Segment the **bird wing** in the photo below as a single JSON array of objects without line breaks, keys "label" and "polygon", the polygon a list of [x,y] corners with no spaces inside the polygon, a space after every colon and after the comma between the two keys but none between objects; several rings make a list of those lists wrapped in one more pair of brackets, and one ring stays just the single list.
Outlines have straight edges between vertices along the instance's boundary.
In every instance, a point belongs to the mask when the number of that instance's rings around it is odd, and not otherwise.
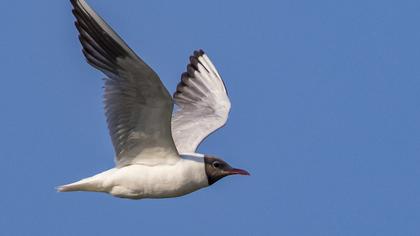
[{"label": "bird wing", "polygon": [[173,107],[173,100],[155,72],[138,57],[101,17],[96,14],[84,0],[71,0],[73,7],[73,13],[76,18],[75,24],[80,34],[79,38],[83,48],[83,52],[89,64],[106,74],[104,100],[108,126],[116,155],[117,166],[122,166],[132,164],[156,165],[166,163],[173,163],[179,159],[178,153],[171,134],[171,118]]},{"label": "bird wing", "polygon": [[215,67],[207,55],[201,50],[195,52],[190,58],[190,62],[187,67],[187,71],[182,74],[180,83],[178,84],[177,89],[173,96],[176,104],[180,109],[172,115],[172,133],[177,148],[180,153],[191,153],[195,152],[199,144],[210,134],[221,127],[226,123],[231,105],[227,93],[224,83]]}]

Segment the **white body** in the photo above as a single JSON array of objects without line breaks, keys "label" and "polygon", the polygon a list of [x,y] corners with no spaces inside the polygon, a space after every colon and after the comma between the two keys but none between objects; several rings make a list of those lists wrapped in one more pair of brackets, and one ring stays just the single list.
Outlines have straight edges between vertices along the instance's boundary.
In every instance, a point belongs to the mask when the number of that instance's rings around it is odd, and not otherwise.
[{"label": "white body", "polygon": [[129,165],[119,168],[114,168],[74,183],[60,187],[59,191],[84,191],[105,192],[117,197],[134,199],[151,198],[165,198],[181,196],[192,192],[209,185],[205,171],[203,154],[191,154],[189,155],[181,155],[181,158],[174,165],[166,165],[150,166],[138,164]]}]

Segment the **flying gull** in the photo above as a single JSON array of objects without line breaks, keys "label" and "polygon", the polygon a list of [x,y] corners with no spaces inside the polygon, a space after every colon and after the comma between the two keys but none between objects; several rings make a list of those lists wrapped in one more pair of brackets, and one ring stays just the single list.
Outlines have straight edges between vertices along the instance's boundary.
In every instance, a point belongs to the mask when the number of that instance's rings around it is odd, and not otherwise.
[{"label": "flying gull", "polygon": [[[83,0],[71,0],[74,15],[76,19],[75,23],[87,62],[106,75],[104,93],[105,112],[110,134],[116,155],[116,166],[111,169],[71,184],[58,187],[59,192],[80,191],[105,192],[117,197],[134,199],[178,197],[211,185],[227,175],[250,175],[247,171],[234,168],[224,161],[213,156],[196,153],[196,149],[203,139],[226,123],[231,105],[223,82],[218,72],[206,53],[201,50],[195,51],[191,57],[186,71],[183,75],[172,98],[156,73],[139,57],[129,47],[105,21]],[[173,113],[174,103],[178,106],[178,110]]]}]

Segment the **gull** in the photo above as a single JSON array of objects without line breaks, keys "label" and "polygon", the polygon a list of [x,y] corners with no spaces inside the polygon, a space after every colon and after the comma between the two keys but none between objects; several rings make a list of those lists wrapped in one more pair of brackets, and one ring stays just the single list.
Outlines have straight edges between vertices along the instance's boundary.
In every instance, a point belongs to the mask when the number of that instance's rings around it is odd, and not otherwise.
[{"label": "gull", "polygon": [[[214,156],[196,153],[196,149],[203,140],[226,123],[231,106],[224,83],[214,65],[203,50],[194,51],[186,70],[182,75],[173,97],[169,93],[157,75],[84,0],[71,0],[73,7],[72,11],[76,19],[75,23],[83,49],[83,53],[88,63],[106,75],[104,90],[105,113],[112,142],[116,155],[114,168],[76,182],[58,187],[59,192],[84,191],[108,193],[116,197],[132,199],[157,198],[166,198],[182,196],[211,185],[224,177],[231,175],[250,175],[247,171],[234,168],[224,161]],[[174,103],[179,109],[173,112]]]}]

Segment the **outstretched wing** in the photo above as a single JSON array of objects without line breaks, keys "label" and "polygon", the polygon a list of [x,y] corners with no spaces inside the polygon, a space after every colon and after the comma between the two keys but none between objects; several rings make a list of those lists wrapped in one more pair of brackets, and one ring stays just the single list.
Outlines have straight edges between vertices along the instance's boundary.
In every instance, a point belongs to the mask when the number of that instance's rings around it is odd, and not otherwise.
[{"label": "outstretched wing", "polygon": [[83,52],[89,64],[106,74],[104,102],[108,125],[110,133],[116,154],[117,165],[122,166],[135,163],[151,165],[175,162],[179,157],[171,135],[171,118],[173,106],[172,98],[155,72],[138,57],[101,17],[96,14],[84,0],[71,0],[73,7],[73,13],[76,18],[76,26],[80,34],[79,38],[83,48]]},{"label": "outstretched wing", "polygon": [[215,67],[207,55],[201,50],[194,52],[194,55],[190,57],[190,63],[187,67],[187,72],[183,73],[181,77],[181,82],[177,85],[177,90],[173,96],[175,103],[179,106],[179,110],[173,114],[172,121],[172,133],[177,148],[180,153],[191,153],[195,152],[199,144],[210,134],[222,126],[226,123],[231,105],[223,81],[220,76]]}]

